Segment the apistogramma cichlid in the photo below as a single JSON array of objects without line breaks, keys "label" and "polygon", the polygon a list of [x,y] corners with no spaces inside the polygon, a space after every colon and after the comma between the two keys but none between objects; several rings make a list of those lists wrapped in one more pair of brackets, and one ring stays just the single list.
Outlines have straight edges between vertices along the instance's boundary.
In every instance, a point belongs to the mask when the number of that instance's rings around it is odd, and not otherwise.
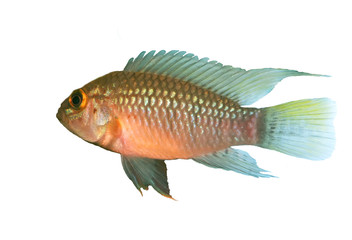
[{"label": "apistogramma cichlid", "polygon": [[270,68],[247,70],[223,65],[215,61],[210,61],[206,58],[199,59],[195,56],[182,51],[158,52],[152,51],[147,54],[143,52],[135,59],[130,59],[123,71],[113,72],[99,78],[74,91],[62,104],[57,114],[57,118],[70,131],[85,140],[101,147],[121,154],[123,168],[138,190],[145,189],[150,185],[161,194],[167,197],[171,197],[167,179],[165,160],[178,159],[192,159],[209,167],[225,169],[256,177],[272,177],[266,171],[258,167],[255,160],[245,152],[230,147],[237,145],[253,145],[274,150],[297,157],[315,160],[327,159],[333,151],[335,142],[333,124],[335,109],[334,102],[326,98],[300,100],[266,108],[249,108],[240,106],[252,104],[270,92],[283,78],[293,76],[322,76],[291,70]]}]

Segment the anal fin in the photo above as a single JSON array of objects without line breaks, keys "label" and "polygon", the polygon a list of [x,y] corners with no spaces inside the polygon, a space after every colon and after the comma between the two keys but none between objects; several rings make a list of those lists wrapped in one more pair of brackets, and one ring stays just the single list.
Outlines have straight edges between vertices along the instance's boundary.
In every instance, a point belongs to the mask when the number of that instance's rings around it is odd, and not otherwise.
[{"label": "anal fin", "polygon": [[167,176],[167,169],[164,160],[152,159],[136,157],[122,156],[122,164],[126,174],[143,196],[141,189],[148,190],[148,186],[152,186],[157,192],[166,197],[173,199],[170,194],[170,190],[168,185]]},{"label": "anal fin", "polygon": [[234,171],[242,174],[251,176],[256,177],[261,177],[266,178],[274,176],[264,173],[268,171],[262,169],[258,167],[255,160],[246,152],[238,149],[229,148],[227,149],[210,154],[194,158],[193,160],[209,167],[216,168],[220,168],[226,170]]}]

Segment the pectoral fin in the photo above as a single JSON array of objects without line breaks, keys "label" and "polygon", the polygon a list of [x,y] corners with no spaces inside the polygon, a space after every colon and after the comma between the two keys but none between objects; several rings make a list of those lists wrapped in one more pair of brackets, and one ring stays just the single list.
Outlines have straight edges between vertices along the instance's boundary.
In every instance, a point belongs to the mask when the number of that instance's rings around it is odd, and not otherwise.
[{"label": "pectoral fin", "polygon": [[168,184],[167,177],[167,169],[164,160],[153,159],[134,157],[122,156],[122,164],[126,174],[140,192],[142,194],[141,188],[148,190],[148,186],[150,185],[158,192],[165,197],[172,198]]}]

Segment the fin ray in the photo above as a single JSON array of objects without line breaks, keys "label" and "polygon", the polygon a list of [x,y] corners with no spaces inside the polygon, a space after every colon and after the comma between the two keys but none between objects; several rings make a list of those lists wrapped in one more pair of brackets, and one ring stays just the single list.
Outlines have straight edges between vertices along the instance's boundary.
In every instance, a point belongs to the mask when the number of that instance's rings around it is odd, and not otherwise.
[{"label": "fin ray", "polygon": [[187,53],[183,51],[174,50],[167,52],[165,50],[159,51],[156,55],[154,50],[146,54],[146,52],[141,52],[136,59],[130,59],[123,71],[138,72],[145,72],[164,75],[190,82],[199,86],[213,91],[218,94],[229,98],[237,102],[241,105],[249,105],[255,102],[270,92],[278,82],[287,77],[294,76],[324,76],[300,72],[294,70],[269,68],[246,70],[222,64],[215,61],[211,61],[207,58],[200,59],[193,54]]},{"label": "fin ray", "polygon": [[274,176],[269,175],[262,172],[268,172],[258,167],[255,160],[246,152],[238,149],[229,148],[227,149],[210,154],[194,158],[193,160],[209,167],[215,168],[219,168],[232,171],[246,175],[257,177],[261,177],[266,178]]},{"label": "fin ray", "polygon": [[126,174],[140,192],[142,195],[141,188],[148,190],[148,186],[151,185],[157,192],[166,197],[171,198],[170,192],[167,179],[167,169],[164,160],[153,159],[134,157],[122,156],[121,161]]},{"label": "fin ray", "polygon": [[278,151],[292,156],[314,160],[322,160],[328,158],[332,154],[335,144],[335,136],[333,124],[333,120],[336,112],[336,107],[334,102],[327,98],[319,98],[317,99],[308,99],[295,101],[282,104],[272,107],[262,109],[264,120],[262,126],[260,126],[260,139],[258,146]]}]

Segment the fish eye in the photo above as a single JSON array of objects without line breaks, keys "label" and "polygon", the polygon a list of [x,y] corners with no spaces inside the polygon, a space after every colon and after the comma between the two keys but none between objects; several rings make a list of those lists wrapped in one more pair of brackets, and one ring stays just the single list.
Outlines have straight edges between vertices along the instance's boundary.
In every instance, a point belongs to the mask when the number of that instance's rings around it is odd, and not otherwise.
[{"label": "fish eye", "polygon": [[81,109],[85,107],[86,101],[86,95],[82,89],[79,89],[74,91],[69,98],[69,102],[71,107],[75,109]]},{"label": "fish eye", "polygon": [[76,94],[77,95],[72,96],[72,101],[73,105],[78,107],[78,105],[79,107],[82,101],[82,99],[80,95]]}]

